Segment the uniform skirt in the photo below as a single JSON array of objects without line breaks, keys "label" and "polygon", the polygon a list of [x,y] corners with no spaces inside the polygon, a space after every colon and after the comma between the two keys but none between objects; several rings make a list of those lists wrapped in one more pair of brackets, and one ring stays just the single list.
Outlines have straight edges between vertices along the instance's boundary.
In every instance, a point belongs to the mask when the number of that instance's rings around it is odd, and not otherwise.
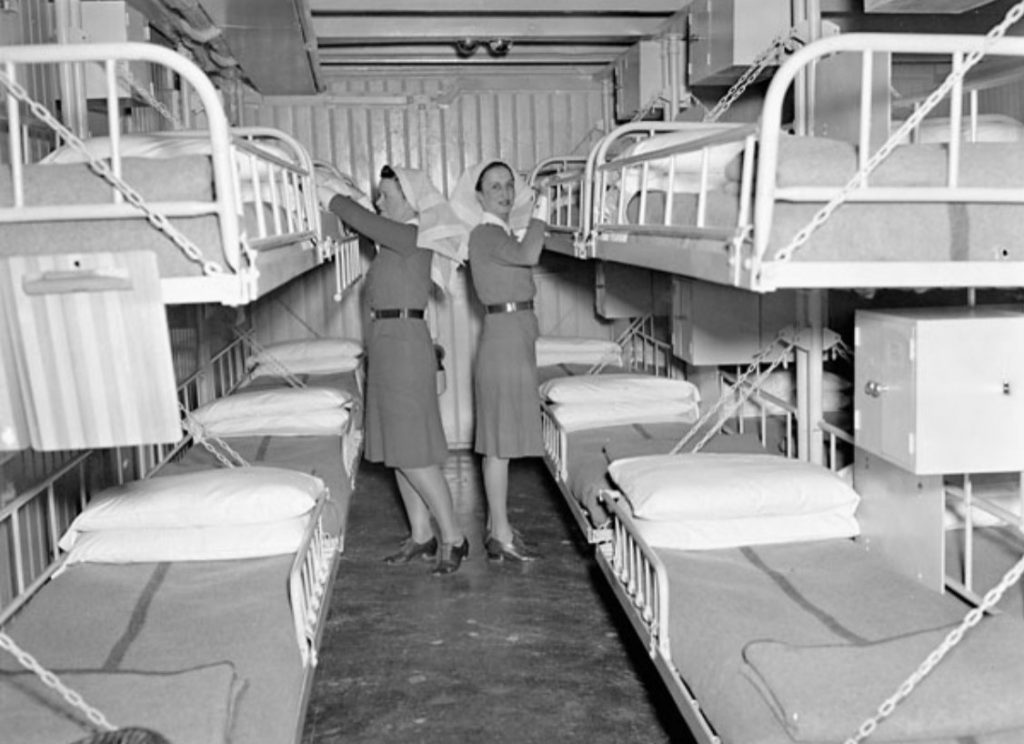
[{"label": "uniform skirt", "polygon": [[505,458],[539,456],[543,454],[536,360],[537,318],[532,311],[489,314],[484,317],[474,374],[474,385],[476,420],[475,425],[475,451],[481,454]]},{"label": "uniform skirt", "polygon": [[442,464],[447,458],[448,448],[439,410],[436,382],[436,356],[426,323],[419,319],[379,319],[371,322],[368,347],[365,424],[365,458],[372,462],[382,462],[390,467],[415,468]]}]

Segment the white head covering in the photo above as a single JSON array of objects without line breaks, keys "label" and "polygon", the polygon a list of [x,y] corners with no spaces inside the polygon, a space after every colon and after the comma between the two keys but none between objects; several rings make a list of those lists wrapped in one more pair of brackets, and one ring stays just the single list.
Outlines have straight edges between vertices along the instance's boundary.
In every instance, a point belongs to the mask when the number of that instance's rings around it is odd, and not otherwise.
[{"label": "white head covering", "polygon": [[443,290],[447,290],[455,269],[465,261],[466,255],[465,249],[468,241],[467,228],[456,215],[449,203],[422,171],[392,166],[406,199],[418,216],[417,246],[434,251],[435,255],[431,265],[431,279]]},{"label": "white head covering", "polygon": [[[492,163],[505,161],[489,160],[473,166],[460,176],[449,201],[454,212],[467,227],[465,241],[468,247],[468,231],[484,220],[484,212],[477,197],[476,185],[483,170]],[[522,177],[506,164],[513,175],[515,194],[513,206],[509,216],[508,226],[517,237],[521,238],[530,221],[534,195],[533,191]]]}]

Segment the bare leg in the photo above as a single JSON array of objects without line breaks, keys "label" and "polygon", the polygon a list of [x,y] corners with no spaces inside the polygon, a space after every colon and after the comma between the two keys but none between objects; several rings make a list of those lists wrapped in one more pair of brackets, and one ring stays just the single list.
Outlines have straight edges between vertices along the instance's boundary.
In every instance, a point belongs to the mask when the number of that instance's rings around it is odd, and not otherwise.
[{"label": "bare leg", "polygon": [[513,539],[513,532],[508,519],[507,504],[509,459],[490,456],[484,456],[483,460],[482,469],[485,492],[488,506],[488,517],[487,521],[489,534],[501,543],[511,543]]},{"label": "bare leg", "polygon": [[426,504],[415,487],[402,469],[395,469],[396,480],[410,526],[411,538],[418,543],[423,543],[429,540],[434,536],[430,521],[431,514]]},{"label": "bare leg", "polygon": [[[428,530],[422,539],[429,539],[429,515],[433,516],[440,531],[440,540],[445,543],[460,543],[463,537],[462,531],[456,524],[452,499],[448,484],[439,466],[435,465],[421,468],[405,468],[398,470],[399,482],[411,524],[414,518],[412,514],[417,513],[416,519],[422,519],[425,513],[427,516]],[[401,483],[404,478],[416,497],[418,504],[415,508],[422,511],[414,512],[409,506],[410,499],[406,501],[405,491],[401,487]],[[420,540],[413,525],[413,539]]]}]

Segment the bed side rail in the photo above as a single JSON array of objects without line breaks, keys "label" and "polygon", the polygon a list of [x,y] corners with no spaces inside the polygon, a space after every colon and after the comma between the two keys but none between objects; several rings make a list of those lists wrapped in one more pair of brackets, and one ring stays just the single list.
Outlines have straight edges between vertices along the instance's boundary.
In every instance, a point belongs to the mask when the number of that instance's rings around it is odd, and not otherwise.
[{"label": "bed side rail", "polygon": [[547,218],[549,232],[559,232],[574,235],[579,233],[582,219],[583,187],[583,178],[587,160],[586,156],[567,155],[550,157],[537,164],[528,176],[528,183],[541,194],[547,196],[549,204],[549,212]]},{"label": "bed side rail", "polygon": [[[232,270],[241,266],[239,221],[236,207],[239,197],[230,148],[231,136],[228,121],[216,89],[200,68],[180,54],[156,44],[136,43],[112,44],[24,45],[0,46],[0,66],[9,81],[19,85],[37,70],[60,64],[71,66],[83,72],[98,65],[103,71],[110,143],[111,169],[119,177],[121,170],[121,140],[124,133],[120,117],[118,67],[122,62],[141,62],[156,65],[179,77],[185,90],[199,101],[210,145],[216,200],[212,202],[161,203],[151,205],[167,216],[185,216],[199,214],[216,214],[220,225],[221,244],[225,247],[224,261]],[[26,205],[20,137],[22,114],[13,95],[6,95],[9,126],[7,148],[12,158],[10,175],[14,206],[0,208],[0,222],[140,217],[139,212],[125,201],[120,192],[112,188],[109,202],[98,204],[64,205]],[[56,122],[56,117],[40,106],[32,112],[47,123]]]},{"label": "bed side rail", "polygon": [[339,552],[340,541],[338,537],[329,535],[323,527],[323,511],[330,498],[329,492],[325,489],[311,514],[309,526],[292,564],[288,587],[296,638],[304,667],[313,667],[317,665],[319,644],[327,611],[329,606],[327,591]]},{"label": "bed side rail", "polygon": [[[588,160],[586,178],[586,223],[582,228],[586,254],[593,257],[597,240],[623,241],[633,236],[662,236],[708,240],[721,243],[731,240],[750,220],[749,195],[737,216],[726,222],[714,219],[708,205],[709,194],[716,189],[722,161],[735,158],[738,164],[752,159],[739,159],[739,152],[753,152],[757,129],[754,124],[715,124],[688,122],[661,122],[658,126],[630,124],[618,128],[597,143]],[[695,208],[677,210],[676,200],[688,196],[695,201]]]},{"label": "bed side rail", "polygon": [[[842,187],[803,185],[795,183],[784,188],[777,187],[780,142],[785,135],[786,100],[798,77],[826,57],[842,54],[859,55],[861,71],[855,116],[857,123],[857,168],[861,170],[881,147],[871,126],[877,103],[871,93],[874,54],[898,54],[906,58],[919,58],[937,67],[962,68],[966,57],[973,52],[983,52],[986,58],[1003,58],[1010,61],[1024,56],[1024,37],[990,38],[980,35],[849,33],[822,38],[794,52],[777,70],[766,93],[759,130],[756,176],[752,184],[754,208],[752,242],[742,259],[749,261],[753,273],[757,273],[762,263],[788,259],[793,249],[789,246],[769,245],[774,207],[778,201],[826,203],[842,191]],[[946,178],[943,185],[875,186],[870,175],[844,199],[848,202],[981,202],[1011,204],[1024,204],[1024,192],[1018,185],[964,187],[959,183],[962,161],[963,102],[973,87],[961,79],[953,84],[943,100],[948,107],[949,119]],[[971,117],[978,114],[972,105]]]},{"label": "bed side rail", "polygon": [[544,450],[553,474],[559,482],[566,483],[568,478],[567,463],[567,435],[560,425],[550,403],[542,400],[541,407],[541,413],[542,435]]},{"label": "bed side rail", "polygon": [[669,634],[669,596],[668,581],[664,565],[655,552],[638,533],[628,505],[615,491],[603,490],[600,497],[611,516],[612,540],[599,546],[612,567],[616,578],[634,606],[642,638],[651,655],[660,654],[665,660],[671,660],[671,644]]},{"label": "bed side rail", "polygon": [[[12,488],[0,493],[0,564],[6,568],[0,575],[0,627],[50,578],[59,565],[61,557],[56,543],[84,507],[93,483],[102,473],[102,452],[86,451],[77,453],[66,453],[55,469],[29,487],[19,490]],[[19,463],[9,460],[3,463],[3,475],[7,483],[18,482],[19,478],[9,479],[8,467],[23,474],[24,470],[18,467]]]}]

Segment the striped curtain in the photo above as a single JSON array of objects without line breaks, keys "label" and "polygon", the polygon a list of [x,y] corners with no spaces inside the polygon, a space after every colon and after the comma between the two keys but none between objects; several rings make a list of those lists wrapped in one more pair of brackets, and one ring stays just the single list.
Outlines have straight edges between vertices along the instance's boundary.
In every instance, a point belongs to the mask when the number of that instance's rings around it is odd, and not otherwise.
[{"label": "striped curtain", "polygon": [[0,261],[0,293],[9,345],[12,349],[17,385],[32,447],[43,451],[175,442],[181,435],[169,334],[155,254],[144,250],[112,253],[59,254],[9,257]]}]

